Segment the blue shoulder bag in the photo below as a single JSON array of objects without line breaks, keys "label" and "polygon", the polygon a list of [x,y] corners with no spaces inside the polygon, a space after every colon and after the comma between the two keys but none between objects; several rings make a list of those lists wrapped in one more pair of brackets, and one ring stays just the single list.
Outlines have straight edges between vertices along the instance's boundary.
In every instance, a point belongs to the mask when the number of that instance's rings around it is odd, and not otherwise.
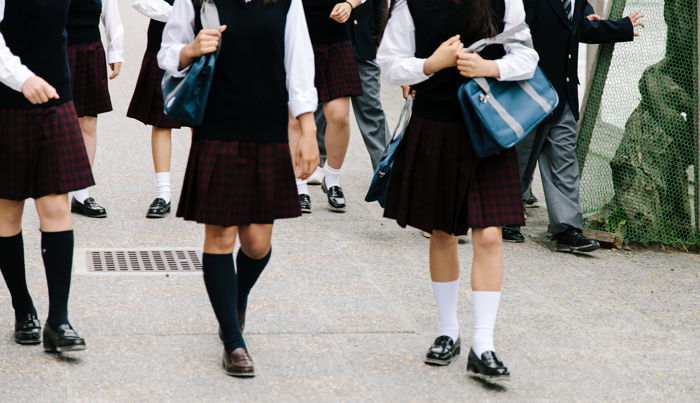
[{"label": "blue shoulder bag", "polygon": [[[192,126],[200,126],[203,120],[209,93],[214,73],[215,65],[221,46],[221,42],[216,52],[200,56],[191,66],[185,77],[175,77],[168,73],[164,75],[161,84],[164,100],[164,113],[173,118],[186,122]],[[220,25],[218,11],[213,0],[204,0],[201,7],[200,18],[204,29],[218,29]]]},{"label": "blue shoulder bag", "polygon": [[[538,66],[532,79],[520,81],[501,81],[491,78],[474,78],[463,84],[458,91],[458,98],[475,153],[480,158],[486,158],[513,147],[521,141],[555,110],[559,101],[557,93]],[[477,41],[464,51],[471,52],[478,52],[490,45],[499,44],[519,43],[532,48],[531,42],[516,39],[515,34],[528,27],[523,23],[494,37]]]}]

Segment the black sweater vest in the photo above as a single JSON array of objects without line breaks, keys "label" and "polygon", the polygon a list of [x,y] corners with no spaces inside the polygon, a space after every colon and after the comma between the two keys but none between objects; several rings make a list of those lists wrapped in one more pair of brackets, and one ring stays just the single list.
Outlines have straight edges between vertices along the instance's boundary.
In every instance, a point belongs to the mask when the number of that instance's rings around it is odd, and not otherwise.
[{"label": "black sweater vest", "polygon": [[[37,75],[56,88],[60,96],[60,100],[54,100],[41,106],[52,106],[61,104],[72,100],[70,77],[66,52],[66,38],[65,29],[70,0],[9,0],[5,2],[4,18],[0,25],[0,30],[11,52],[20,58],[21,62]],[[31,108],[35,107],[20,93],[0,83],[0,108]]]},{"label": "black sweater vest", "polygon": [[[147,51],[158,52],[161,46],[163,32],[166,24],[160,21],[154,20],[152,19],[149,24],[148,31]],[[175,0],[162,0],[169,4],[173,4]]]},{"label": "black sweater vest", "polygon": [[71,0],[69,14],[66,28],[68,33],[68,44],[74,44],[93,43],[101,40],[99,25],[102,12],[102,0]]},{"label": "black sweater vest", "polygon": [[[223,34],[221,51],[216,63],[214,77],[206,108],[203,124],[194,130],[194,139],[201,139],[235,141],[286,142],[288,122],[288,93],[286,85],[286,71],[284,62],[285,48],[285,27],[291,0],[279,0],[274,4],[265,7],[262,0],[254,0],[248,4],[241,0],[215,0],[219,13],[221,24],[229,27]],[[202,29],[198,10],[196,6],[195,33]]]},{"label": "black sweater vest", "polygon": [[[415,56],[419,58],[428,58],[444,41],[457,34],[462,30],[466,16],[470,12],[468,2],[451,0],[409,0],[408,4],[415,26],[416,52]],[[436,73],[428,80],[412,87],[416,92],[416,97],[414,105],[414,113],[430,119],[444,121],[460,121],[462,117],[457,97],[458,87],[467,80],[460,75],[456,68],[447,68]],[[501,33],[504,28],[505,4],[504,0],[491,0],[491,5],[497,18],[497,29]],[[480,54],[483,58],[492,60],[500,58],[506,53],[501,45],[494,45],[486,48]],[[467,46],[481,38],[463,38],[462,42]]]},{"label": "black sweater vest", "polygon": [[302,0],[312,43],[316,45],[328,44],[350,40],[345,24],[340,24],[329,18],[334,6],[342,0]]}]

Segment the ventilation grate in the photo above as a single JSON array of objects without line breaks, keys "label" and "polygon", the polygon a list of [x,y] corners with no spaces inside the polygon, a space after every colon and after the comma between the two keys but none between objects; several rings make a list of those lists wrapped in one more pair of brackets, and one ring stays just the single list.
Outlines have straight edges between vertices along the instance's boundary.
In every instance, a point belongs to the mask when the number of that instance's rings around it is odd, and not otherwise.
[{"label": "ventilation grate", "polygon": [[100,273],[115,272],[133,272],[142,273],[165,272],[194,272],[202,269],[201,259],[199,253],[194,250],[94,250],[86,252],[86,268],[88,272],[96,272]]}]

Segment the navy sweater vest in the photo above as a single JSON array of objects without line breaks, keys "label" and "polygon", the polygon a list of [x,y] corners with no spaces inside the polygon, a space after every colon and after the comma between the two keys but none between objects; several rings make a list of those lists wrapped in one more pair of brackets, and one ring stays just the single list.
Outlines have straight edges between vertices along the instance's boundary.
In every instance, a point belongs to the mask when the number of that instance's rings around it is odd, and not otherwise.
[{"label": "navy sweater vest", "polygon": [[[152,19],[149,24],[148,31],[147,51],[158,52],[161,46],[163,32],[166,24],[160,21],[154,20]],[[175,0],[162,0],[169,4],[173,4]]]},{"label": "navy sweater vest", "polygon": [[68,44],[75,44],[93,43],[101,40],[99,25],[102,12],[102,0],[71,0],[69,14],[66,28],[68,33]]},{"label": "navy sweater vest", "polygon": [[[37,75],[56,88],[60,96],[60,100],[54,100],[41,106],[55,106],[72,100],[69,69],[66,52],[66,38],[65,29],[70,0],[7,0],[5,6],[4,18],[0,26],[0,31],[12,53],[20,58],[21,62]],[[31,108],[35,107],[20,93],[0,83],[0,108]]]},{"label": "navy sweater vest", "polygon": [[346,28],[345,24],[340,24],[329,18],[329,16],[334,7],[341,0],[302,0],[312,43],[318,45],[328,44],[350,40],[349,34]]}]

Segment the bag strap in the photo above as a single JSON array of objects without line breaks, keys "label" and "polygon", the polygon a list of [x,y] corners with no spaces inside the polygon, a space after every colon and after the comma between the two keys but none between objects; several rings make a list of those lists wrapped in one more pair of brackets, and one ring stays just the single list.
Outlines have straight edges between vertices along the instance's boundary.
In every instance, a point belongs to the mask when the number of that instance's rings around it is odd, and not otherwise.
[{"label": "bag strap", "polygon": [[[213,0],[203,0],[200,11],[200,20],[202,24],[203,29],[214,29],[218,30],[221,26],[220,19],[217,7]],[[218,58],[222,45],[222,40],[220,40],[219,45],[216,51],[216,57]]]},{"label": "bag strap", "polygon": [[491,38],[485,38],[475,42],[467,48],[466,47],[465,52],[474,53],[478,52],[490,45],[498,44],[505,45],[503,44],[519,43],[530,48],[533,48],[532,39],[525,40],[516,38],[516,35],[522,31],[529,28],[526,22],[521,22],[520,24]]}]

